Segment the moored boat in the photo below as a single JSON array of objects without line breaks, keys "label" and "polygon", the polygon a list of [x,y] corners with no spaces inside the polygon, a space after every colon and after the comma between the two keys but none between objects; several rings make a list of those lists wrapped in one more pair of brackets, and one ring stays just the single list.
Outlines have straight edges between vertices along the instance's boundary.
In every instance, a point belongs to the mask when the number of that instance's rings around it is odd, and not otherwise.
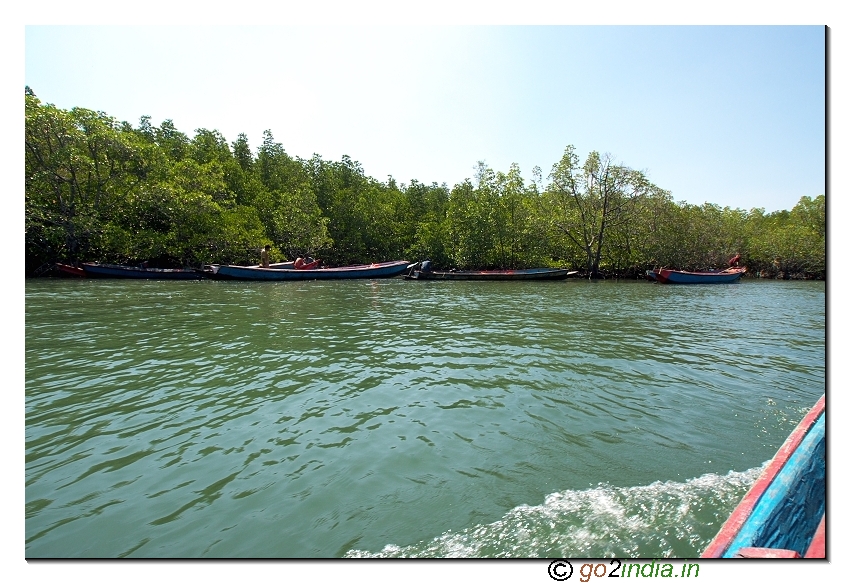
[{"label": "moored boat", "polygon": [[520,280],[555,280],[564,279],[579,272],[566,269],[552,268],[540,268],[511,270],[447,271],[431,270],[429,261],[424,261],[415,266],[405,275],[405,279],[428,280],[472,280],[495,281]]},{"label": "moored boat", "polygon": [[87,277],[100,278],[150,279],[185,280],[196,280],[205,277],[201,271],[193,269],[175,269],[140,267],[93,263],[82,263],[82,269]]},{"label": "moored boat", "polygon": [[724,524],[719,532],[702,554],[702,558],[825,558],[825,497],[826,490],[825,433],[825,396],[822,396],[794,430]]},{"label": "moored boat", "polygon": [[248,280],[275,281],[294,281],[316,279],[350,279],[387,278],[399,275],[409,268],[410,264],[405,260],[331,268],[274,268],[250,267],[231,265],[214,265],[210,266],[212,277],[219,279]]},{"label": "moored boat", "polygon": [[85,277],[86,275],[85,271],[80,267],[60,263],[56,263],[55,268],[61,276],[76,277]]},{"label": "moored boat", "polygon": [[704,271],[694,272],[674,270],[661,268],[652,270],[652,276],[650,276],[650,272],[646,273],[648,277],[653,277],[658,282],[670,284],[695,284],[718,283],[732,283],[738,281],[746,271],[746,267],[735,267],[717,271]]}]

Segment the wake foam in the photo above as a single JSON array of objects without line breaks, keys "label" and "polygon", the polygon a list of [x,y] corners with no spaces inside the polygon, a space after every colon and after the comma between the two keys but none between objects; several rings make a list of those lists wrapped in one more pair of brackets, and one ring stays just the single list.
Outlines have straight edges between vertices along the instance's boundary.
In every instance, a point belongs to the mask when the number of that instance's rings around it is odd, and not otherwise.
[{"label": "wake foam", "polygon": [[353,549],[344,556],[351,558],[462,558],[558,557],[587,558],[615,557],[650,558],[696,558],[717,532],[725,519],[763,470],[763,466],[740,472],[730,472],[726,475],[708,474],[683,482],[656,482],[645,486],[615,487],[603,484],[587,490],[558,492],[547,496],[543,504],[535,506],[522,505],[510,510],[501,520],[455,532],[449,531],[432,540],[401,547],[390,543],[377,553]]}]

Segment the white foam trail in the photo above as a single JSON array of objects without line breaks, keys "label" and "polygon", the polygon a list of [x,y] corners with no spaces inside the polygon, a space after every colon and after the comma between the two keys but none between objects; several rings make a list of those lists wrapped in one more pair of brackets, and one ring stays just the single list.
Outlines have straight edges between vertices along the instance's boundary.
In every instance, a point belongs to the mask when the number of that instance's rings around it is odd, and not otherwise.
[{"label": "white foam trail", "polygon": [[345,555],[350,558],[427,557],[455,558],[462,557],[630,557],[637,558],[664,557],[695,558],[709,542],[729,513],[763,470],[763,466],[740,472],[730,472],[726,475],[708,474],[683,482],[656,482],[645,486],[615,487],[604,484],[587,490],[558,492],[548,495],[542,505],[515,507],[497,522],[468,528],[456,533],[449,531],[432,540],[402,547],[390,543],[377,553],[353,549]]}]

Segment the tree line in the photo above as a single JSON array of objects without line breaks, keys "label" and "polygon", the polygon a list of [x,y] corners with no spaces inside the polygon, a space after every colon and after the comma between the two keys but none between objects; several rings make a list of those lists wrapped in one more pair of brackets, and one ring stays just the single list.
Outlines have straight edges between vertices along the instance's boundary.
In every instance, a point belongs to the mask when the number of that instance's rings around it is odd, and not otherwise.
[{"label": "tree line", "polygon": [[56,262],[75,263],[90,261],[170,267],[216,263],[257,265],[261,246],[271,244],[273,261],[309,255],[322,258],[326,265],[343,265],[401,259],[415,261],[429,258],[437,268],[482,269],[560,266],[578,269],[588,277],[636,277],[657,266],[693,270],[720,266],[737,253],[750,272],[764,277],[826,278],[825,196],[802,196],[794,209],[771,212],[675,202],[670,192],[651,183],[643,173],[616,162],[610,155],[591,152],[583,163],[570,145],[545,179],[537,166],[527,181],[515,163],[504,173],[479,162],[473,176],[452,187],[435,183],[380,181],[366,175],[361,165],[347,156],[338,161],[290,156],[268,129],[255,152],[242,133],[231,144],[216,130],[198,129],[191,138],[167,120],[155,127],[145,115],[137,126],[85,108],[64,110],[43,102],[27,86],[25,136],[26,273],[36,274]]}]

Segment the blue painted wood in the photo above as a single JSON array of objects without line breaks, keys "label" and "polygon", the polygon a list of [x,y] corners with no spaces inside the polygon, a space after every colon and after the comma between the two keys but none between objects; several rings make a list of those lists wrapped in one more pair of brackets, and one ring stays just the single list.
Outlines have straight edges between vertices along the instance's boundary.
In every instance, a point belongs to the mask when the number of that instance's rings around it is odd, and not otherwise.
[{"label": "blue painted wood", "polygon": [[826,478],[825,459],[825,414],[822,414],[756,504],[749,518],[722,556],[731,559],[744,547],[760,547],[792,550],[804,555],[825,512],[825,482]]},{"label": "blue painted wood", "polygon": [[746,270],[738,268],[715,272],[691,272],[661,269],[654,272],[656,280],[663,283],[676,284],[693,284],[716,283],[732,283],[738,281]]},{"label": "blue painted wood", "polygon": [[394,277],[407,270],[410,264],[403,260],[375,264],[333,268],[300,270],[234,266],[228,265],[212,266],[213,273],[217,277],[223,279],[269,281],[291,281],[325,279],[361,279]]}]

